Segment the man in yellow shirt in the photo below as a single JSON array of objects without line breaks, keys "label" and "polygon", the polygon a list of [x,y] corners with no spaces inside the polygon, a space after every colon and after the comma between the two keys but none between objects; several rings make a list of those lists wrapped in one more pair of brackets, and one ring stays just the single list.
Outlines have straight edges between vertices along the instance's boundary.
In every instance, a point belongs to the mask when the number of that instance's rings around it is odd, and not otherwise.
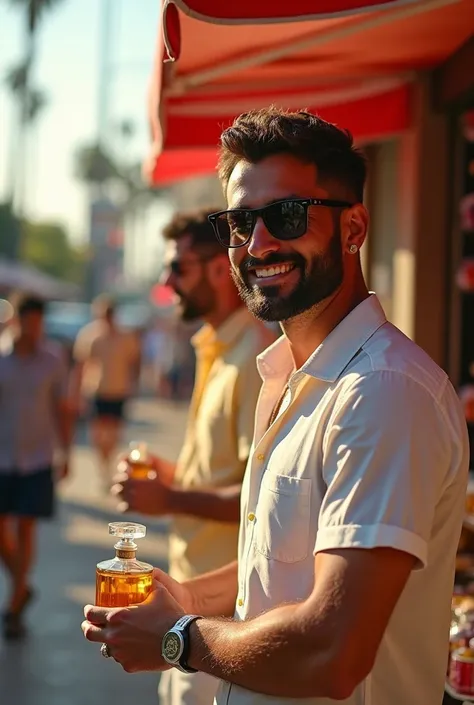
[{"label": "man in yellow shirt", "polygon": [[[201,319],[206,323],[193,338],[197,361],[196,378],[184,445],[176,466],[155,456],[156,480],[147,482],[124,479],[116,488],[131,510],[153,515],[174,515],[170,535],[169,571],[176,580],[183,581],[221,567],[236,559],[241,485],[253,437],[255,408],[261,384],[255,358],[274,338],[274,334],[250,314],[240,298],[231,277],[227,253],[217,241],[207,217],[209,210],[194,213],[176,215],[163,232],[167,242],[167,284],[173,288],[180,300],[182,319],[189,321]],[[218,682],[206,674],[188,675],[174,669],[163,674],[160,686],[161,705],[212,705]]]}]

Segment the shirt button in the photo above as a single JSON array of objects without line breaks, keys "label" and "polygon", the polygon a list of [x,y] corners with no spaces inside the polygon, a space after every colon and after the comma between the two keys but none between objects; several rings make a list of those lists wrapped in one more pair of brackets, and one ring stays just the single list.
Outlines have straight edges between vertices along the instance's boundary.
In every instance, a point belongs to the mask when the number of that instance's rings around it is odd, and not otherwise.
[{"label": "shirt button", "polygon": [[257,460],[262,461],[263,461],[265,457],[263,454],[259,454],[255,457],[257,457]]},{"label": "shirt button", "polygon": [[238,600],[238,606],[241,607],[242,607],[244,603],[242,599],[240,597]]},{"label": "shirt button", "polygon": [[248,517],[248,521],[253,522],[255,521],[255,517],[256,518],[254,513],[249,513],[247,519]]}]

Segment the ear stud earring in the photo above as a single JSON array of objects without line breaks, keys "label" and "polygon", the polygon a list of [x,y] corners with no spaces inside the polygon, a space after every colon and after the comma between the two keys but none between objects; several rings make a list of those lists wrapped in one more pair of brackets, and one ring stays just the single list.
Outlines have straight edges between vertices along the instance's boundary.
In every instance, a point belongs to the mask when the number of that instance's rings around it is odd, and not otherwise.
[{"label": "ear stud earring", "polygon": [[358,250],[358,246],[355,244],[351,244],[349,248],[349,252],[352,254],[355,254]]}]

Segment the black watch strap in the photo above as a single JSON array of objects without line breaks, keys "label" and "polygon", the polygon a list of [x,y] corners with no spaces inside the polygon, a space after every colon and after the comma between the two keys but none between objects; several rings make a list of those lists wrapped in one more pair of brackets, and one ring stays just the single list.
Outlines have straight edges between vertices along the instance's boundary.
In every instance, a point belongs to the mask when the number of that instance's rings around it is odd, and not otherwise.
[{"label": "black watch strap", "polygon": [[190,625],[201,617],[198,615],[185,615],[175,624],[174,629],[181,631],[183,638],[183,652],[178,664],[176,666],[181,672],[192,674],[197,672],[197,669],[191,668],[187,662],[190,650],[189,629]]}]

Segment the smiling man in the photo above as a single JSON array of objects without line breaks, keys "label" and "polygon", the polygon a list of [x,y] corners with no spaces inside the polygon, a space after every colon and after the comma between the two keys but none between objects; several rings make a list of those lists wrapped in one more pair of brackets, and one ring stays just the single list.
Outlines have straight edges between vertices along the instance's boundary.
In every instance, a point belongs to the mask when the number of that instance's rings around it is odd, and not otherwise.
[{"label": "smiling man", "polygon": [[468,451],[466,427],[459,401],[446,375],[424,352],[387,321],[376,296],[368,292],[362,276],[359,252],[367,234],[368,212],[362,203],[366,168],[348,133],[306,112],[290,113],[271,109],[242,114],[222,136],[220,171],[229,209],[209,216],[219,240],[229,250],[233,277],[249,309],[261,320],[280,321],[285,335],[258,358],[263,385],[257,406],[254,438],[242,490],[238,564],[181,584],[157,571],[157,588],[147,604],[128,610],[105,610],[87,606],[83,629],[88,639],[108,643],[110,654],[128,671],[174,668],[211,673],[223,680],[216,700],[219,705],[289,705],[297,699],[312,705],[327,705],[341,700],[347,705],[415,705],[441,703],[445,673],[455,555],[461,527],[467,477]]}]

